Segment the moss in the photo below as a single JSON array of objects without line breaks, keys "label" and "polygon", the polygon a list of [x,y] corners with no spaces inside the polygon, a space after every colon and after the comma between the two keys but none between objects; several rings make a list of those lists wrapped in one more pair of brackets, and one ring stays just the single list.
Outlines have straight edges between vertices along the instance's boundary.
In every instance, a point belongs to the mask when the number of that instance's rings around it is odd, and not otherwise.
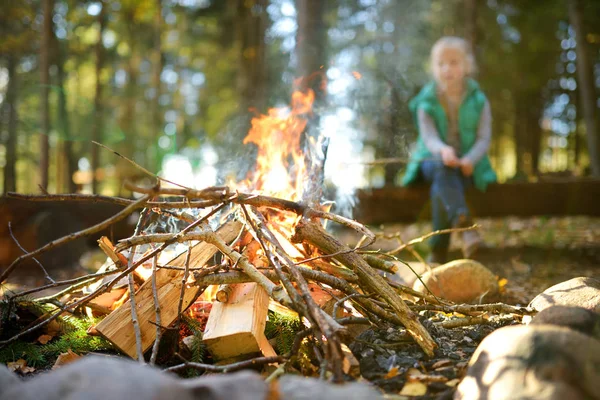
[{"label": "moss", "polygon": [[[0,349],[0,363],[12,362],[22,358],[26,360],[28,365],[38,368],[42,368],[51,365],[61,353],[65,353],[70,350],[78,354],[108,350],[113,348],[111,344],[103,338],[95,336],[88,336],[87,329],[98,321],[95,319],[68,315],[55,319],[61,328],[62,333],[45,344],[31,342],[33,336],[35,339],[44,333],[42,329],[13,342]],[[30,313],[37,316],[56,311],[56,307],[50,305],[37,303],[27,299],[11,303],[7,301],[0,302],[0,316],[3,322],[7,320],[15,321],[11,316]],[[9,332],[4,332],[5,336],[9,336],[25,328],[17,323],[13,323]]]}]

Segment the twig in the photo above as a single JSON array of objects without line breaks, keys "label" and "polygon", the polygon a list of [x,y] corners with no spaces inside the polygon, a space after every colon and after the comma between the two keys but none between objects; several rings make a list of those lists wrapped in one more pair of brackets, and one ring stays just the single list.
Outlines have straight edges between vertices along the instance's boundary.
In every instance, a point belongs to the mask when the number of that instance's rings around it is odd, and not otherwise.
[{"label": "twig", "polygon": [[451,305],[448,306],[432,304],[424,305],[416,305],[412,307],[415,311],[431,310],[440,311],[447,313],[458,313],[467,315],[476,312],[505,313],[503,314],[533,315],[537,314],[537,310],[527,307],[514,306],[502,303],[491,303],[489,304],[477,304],[471,305],[467,304]]},{"label": "twig", "polygon": [[[65,244],[81,237],[87,236],[100,231],[117,222],[125,218],[138,208],[143,208],[145,204],[153,195],[153,191],[151,190],[152,194],[148,194],[144,196],[137,201],[131,204],[113,216],[89,228],[68,235],[56,240],[54,240],[39,248],[33,251],[23,255],[14,260],[0,275],[0,282],[3,282],[22,261],[34,257],[54,248]],[[157,191],[157,188],[152,189]]]},{"label": "twig", "polygon": [[419,237],[411,240],[408,242],[402,244],[396,248],[388,252],[387,253],[392,255],[398,253],[407,248],[410,248],[416,244],[421,243],[431,237],[444,234],[450,234],[454,232],[461,232],[476,229],[480,227],[477,223],[473,225],[468,227],[458,228],[452,228],[434,231]]},{"label": "twig", "polygon": [[[132,321],[136,342],[136,349],[138,360],[141,364],[145,363],[142,344],[141,330],[139,324],[137,312],[137,303],[135,297],[135,283],[134,274],[135,268],[132,268],[128,276],[129,295],[131,314]],[[142,228],[142,222],[147,211],[147,208],[140,216],[134,231],[135,236],[139,234]],[[137,247],[135,246],[131,248],[128,259],[128,266],[132,266]]]},{"label": "twig", "polygon": [[346,296],[336,301],[333,307],[332,314],[334,318],[337,318],[337,312],[340,305],[344,306],[343,305],[344,302],[350,299],[360,297],[370,297],[370,295],[366,295],[359,293],[354,293]]},{"label": "twig", "polygon": [[191,362],[187,362],[164,369],[169,372],[176,372],[184,369],[191,368],[201,371],[210,372],[216,372],[225,373],[234,372],[242,369],[276,363],[282,363],[288,360],[281,356],[273,356],[269,357],[259,357],[248,360],[238,362],[225,365],[220,365],[206,364]]},{"label": "twig", "polygon": [[[326,358],[331,364],[330,368],[334,375],[335,381],[341,381],[343,377],[343,372],[342,363],[344,358],[337,333],[342,330],[340,325],[333,320],[320,309],[311,295],[306,281],[293,262],[282,249],[280,244],[270,231],[265,228],[266,221],[260,212],[254,209],[253,213],[256,217],[256,225],[252,224],[258,237],[268,240],[273,245],[278,258],[282,260],[286,265],[298,286],[307,311],[305,315],[316,324],[327,340],[326,346],[324,348],[327,356]],[[274,255],[262,241],[261,243],[265,251],[276,270],[283,281],[285,278],[277,260]],[[293,287],[289,288],[287,283],[285,287],[291,298],[293,298],[290,292],[297,293]],[[246,207],[242,207],[247,216]]]},{"label": "twig", "polygon": [[496,324],[515,320],[514,315],[502,315],[492,319],[481,316],[472,316],[468,317],[449,320],[441,322],[434,323],[435,326],[439,326],[447,329],[451,329],[461,327],[476,325],[492,325]]},{"label": "twig", "polygon": [[152,288],[154,304],[155,312],[156,336],[155,340],[153,344],[151,356],[149,361],[150,365],[154,365],[156,361],[157,356],[162,333],[161,324],[161,313],[158,295],[156,282],[157,262],[158,257],[156,254],[153,259],[152,268],[152,273],[151,277],[152,281]]},{"label": "twig", "polygon": [[[53,284],[56,283],[54,279],[50,276],[45,268],[42,264],[37,258],[33,257],[32,258],[37,264],[40,268],[44,274],[46,279]],[[10,237],[12,238],[15,243],[19,248],[21,250],[27,255],[28,251],[22,247],[22,246],[14,235],[12,229],[11,223],[9,220],[8,224],[8,228]]]},{"label": "twig", "polygon": [[[371,268],[365,260],[359,255],[352,252],[337,255],[336,259],[353,270],[359,277],[361,281],[371,292],[379,294],[393,309],[411,335],[421,347],[427,356],[432,357],[437,346],[428,332],[419,321],[416,315],[411,311],[400,297],[389,285],[384,278]],[[301,220],[296,227],[296,232],[292,240],[294,242],[305,242],[314,246],[329,254],[335,253],[348,249],[337,241],[317,224],[309,221]]]},{"label": "twig", "polygon": [[178,331],[181,323],[181,318],[183,303],[187,282],[189,275],[189,267],[190,263],[191,253],[192,246],[190,241],[188,244],[188,250],[186,255],[185,264],[185,270],[181,280],[181,286],[179,300],[178,304],[177,323],[176,324]]},{"label": "twig", "polygon": [[[11,298],[16,298],[32,294],[51,288],[72,284],[72,286],[50,297],[58,297],[75,290],[105,276],[111,275],[119,272],[123,269],[113,269],[105,272],[90,274],[80,277],[61,281],[57,281],[53,284],[49,284],[17,293],[11,296]],[[36,299],[39,301],[48,298],[47,297]],[[83,286],[78,284],[83,283]]]},{"label": "twig", "polygon": [[[124,198],[90,194],[41,194],[23,194],[12,192],[7,192],[6,197],[29,201],[43,202],[58,201],[88,202],[93,203],[110,203],[119,205],[128,206],[135,202],[135,200]],[[147,202],[147,207],[151,208],[168,209],[193,208],[205,208],[214,206],[222,202],[219,200],[203,200],[199,201],[172,201],[151,201]]]}]

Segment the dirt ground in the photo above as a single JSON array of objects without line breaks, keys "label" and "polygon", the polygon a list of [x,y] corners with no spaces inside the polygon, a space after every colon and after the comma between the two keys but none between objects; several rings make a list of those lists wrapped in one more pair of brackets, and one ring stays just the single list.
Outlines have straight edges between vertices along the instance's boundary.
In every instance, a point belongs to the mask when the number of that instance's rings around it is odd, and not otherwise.
[{"label": "dirt ground", "polygon": [[[500,219],[481,219],[475,220],[486,245],[477,255],[477,260],[481,262],[499,277],[507,279],[505,302],[515,304],[526,304],[537,294],[555,284],[579,276],[600,277],[600,218],[578,217],[538,217],[525,219],[521,218],[509,217]],[[412,224],[389,224],[370,228],[375,232],[387,235],[399,234],[401,239],[406,242],[431,232],[430,222],[419,222]],[[450,251],[450,259],[462,258],[460,234],[453,234]],[[370,247],[374,249],[389,250],[395,248],[400,242],[396,239],[379,239]],[[340,229],[335,235],[347,244],[354,245],[360,238],[358,234]],[[417,252],[425,257],[429,250],[425,242],[415,245]],[[416,259],[409,253],[405,251],[398,256],[406,260]]]}]

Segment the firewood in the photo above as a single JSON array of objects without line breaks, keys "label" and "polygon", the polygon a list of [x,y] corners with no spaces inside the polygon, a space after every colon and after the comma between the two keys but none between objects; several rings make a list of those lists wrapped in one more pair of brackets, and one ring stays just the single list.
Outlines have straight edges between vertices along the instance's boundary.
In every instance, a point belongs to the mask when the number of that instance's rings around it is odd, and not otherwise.
[{"label": "firewood", "polygon": [[227,286],[231,289],[228,298],[228,302],[215,301],[208,319],[203,339],[208,349],[216,360],[225,360],[261,352],[265,357],[276,356],[275,352],[265,336],[264,332],[269,302],[269,297],[266,291],[256,283],[244,283]]},{"label": "firewood", "polygon": [[297,224],[293,242],[306,242],[318,248],[328,254],[337,254],[333,257],[349,268],[353,269],[361,281],[371,292],[378,293],[393,309],[407,330],[428,356],[433,356],[436,344],[427,331],[419,321],[415,313],[409,309],[402,299],[378,273],[359,255],[340,243],[315,222],[302,220]]},{"label": "firewood", "polygon": [[[137,357],[136,346],[131,315],[130,305],[128,301],[105,318],[97,327],[98,332],[123,352],[133,358]],[[184,270],[160,269],[156,273],[156,284],[161,313],[161,323],[165,326],[170,325],[178,316],[178,307],[181,289],[181,280]],[[151,279],[148,279],[140,288],[135,295],[142,340],[142,348],[144,352],[149,349],[156,337],[156,327],[151,323],[155,321],[155,311]],[[199,267],[205,264],[218,250],[215,246],[202,241],[192,248],[192,254],[190,260],[190,266]],[[217,231],[217,235],[225,242],[230,242],[237,236],[242,226],[241,222],[233,221],[225,224]],[[198,291],[191,288],[185,291],[183,301],[183,309],[187,308],[197,297]],[[181,267],[185,266],[186,253],[182,253],[167,265]]]}]

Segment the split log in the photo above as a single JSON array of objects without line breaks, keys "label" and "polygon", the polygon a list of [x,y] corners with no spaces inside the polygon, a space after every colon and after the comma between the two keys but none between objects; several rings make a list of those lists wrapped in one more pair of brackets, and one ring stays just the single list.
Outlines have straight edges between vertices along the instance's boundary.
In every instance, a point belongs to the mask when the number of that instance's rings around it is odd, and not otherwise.
[{"label": "split log", "polygon": [[241,283],[243,284],[227,285],[230,289],[227,302],[214,301],[203,337],[203,341],[214,358],[221,361],[241,357],[260,352],[266,357],[277,356],[264,334],[269,302],[269,297],[266,291],[259,285],[255,283]]},{"label": "split log", "polygon": [[402,299],[378,273],[369,265],[365,259],[348,247],[343,245],[323,229],[318,223],[303,219],[296,225],[296,231],[292,240],[296,242],[305,242],[316,247],[327,254],[337,254],[333,257],[355,272],[361,281],[371,292],[379,294],[393,309],[404,326],[414,339],[421,347],[427,356],[433,356],[436,344],[427,331],[419,321],[416,314],[412,312]]},{"label": "split log", "polygon": [[[137,358],[136,344],[131,313],[130,301],[127,302],[110,314],[96,327],[98,332],[123,352],[133,358]],[[170,269],[159,269],[156,273],[156,285],[159,302],[161,323],[168,327],[178,316],[178,307],[181,291],[181,281],[185,271]],[[151,279],[148,279],[140,288],[135,295],[139,323],[140,327],[143,353],[149,349],[156,337],[156,327],[153,323],[156,317],[155,307]],[[214,245],[204,242],[200,242],[191,249],[190,267],[201,267],[219,250]],[[237,221],[232,221],[225,224],[217,231],[217,235],[225,242],[230,242],[236,238],[243,225]],[[182,310],[186,309],[199,295],[197,288],[191,288],[184,292]],[[172,266],[185,267],[186,251],[167,264]]]}]

